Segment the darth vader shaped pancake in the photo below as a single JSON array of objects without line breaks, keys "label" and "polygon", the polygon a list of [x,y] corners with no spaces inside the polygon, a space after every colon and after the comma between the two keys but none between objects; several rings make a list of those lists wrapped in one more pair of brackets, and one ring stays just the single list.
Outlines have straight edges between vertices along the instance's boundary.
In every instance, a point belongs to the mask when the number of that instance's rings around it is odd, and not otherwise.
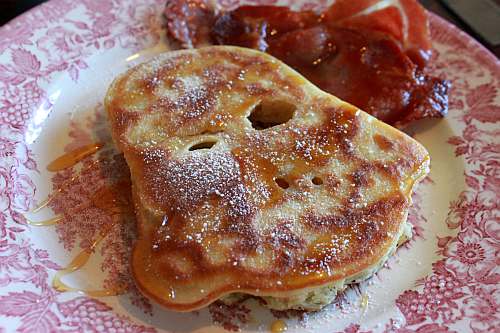
[{"label": "darth vader shaped pancake", "polygon": [[170,310],[191,312],[219,299],[229,301],[242,293],[262,297],[270,308],[316,310],[329,303],[347,284],[365,279],[373,274],[404,239],[412,234],[407,215],[414,186],[428,173],[429,155],[418,142],[351,105],[317,88],[292,69],[270,55],[239,47],[216,46],[165,53],[118,76],[109,89],[105,101],[114,140],[124,155],[130,168],[139,235],[133,251],[132,270],[139,290]]}]

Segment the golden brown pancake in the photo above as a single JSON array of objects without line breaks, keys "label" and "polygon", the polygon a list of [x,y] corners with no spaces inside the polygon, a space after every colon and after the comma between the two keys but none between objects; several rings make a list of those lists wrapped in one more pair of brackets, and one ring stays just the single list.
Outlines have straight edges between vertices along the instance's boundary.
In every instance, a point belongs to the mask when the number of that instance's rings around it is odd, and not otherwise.
[{"label": "golden brown pancake", "polygon": [[114,139],[130,167],[139,234],[133,253],[132,270],[138,286],[143,293],[169,309],[177,311],[192,311],[232,294],[241,293],[264,297],[270,307],[316,309],[324,305],[326,301],[314,299],[320,293],[329,292],[328,301],[348,283],[369,277],[387,258],[409,229],[406,219],[414,185],[428,173],[429,157],[427,151],[412,138],[314,86],[292,69],[273,57],[257,51],[236,47],[219,46],[165,53],[120,75],[110,87],[105,102]]}]

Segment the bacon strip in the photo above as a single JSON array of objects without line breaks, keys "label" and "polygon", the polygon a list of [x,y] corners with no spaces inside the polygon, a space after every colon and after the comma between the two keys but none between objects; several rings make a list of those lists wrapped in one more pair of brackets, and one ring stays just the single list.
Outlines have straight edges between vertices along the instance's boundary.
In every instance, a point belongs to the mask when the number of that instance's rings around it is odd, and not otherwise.
[{"label": "bacon strip", "polygon": [[[410,57],[421,66],[430,58],[432,49],[429,37],[429,27],[428,18],[424,8],[415,0],[336,0],[324,13],[323,23],[332,24],[358,28],[362,27],[387,33],[400,42],[404,50],[414,54],[416,58]],[[210,42],[210,28],[214,21],[215,15],[207,0],[168,0],[164,13],[167,20],[168,30],[172,37],[180,42],[183,47],[193,47]],[[232,13],[244,12],[246,17],[260,18],[264,17],[282,32],[295,29],[301,25],[309,25],[318,17],[312,12],[293,12],[295,15],[290,15],[288,8],[273,6],[241,6]]]},{"label": "bacon strip", "polygon": [[402,47],[420,67],[424,66],[431,56],[432,48],[429,38],[429,27],[428,18],[424,8],[416,0],[336,0],[332,6],[325,13],[325,22],[330,22],[347,27],[365,28],[380,31],[389,34],[401,43]]},{"label": "bacon strip", "polygon": [[412,121],[423,118],[444,116],[447,111],[449,82],[427,75],[426,68],[432,50],[429,38],[428,18],[424,8],[415,0],[337,0],[320,15],[312,11],[295,12],[286,7],[272,6],[241,6],[231,11],[214,14],[208,7],[206,0],[168,0],[165,12],[169,34],[184,47],[194,47],[209,43],[244,46],[267,52],[287,63],[321,88],[359,107],[384,121],[401,127]]},{"label": "bacon strip", "polygon": [[205,0],[168,0],[163,14],[167,21],[167,31],[172,38],[180,43],[183,48],[191,48],[208,43],[210,38],[212,27],[215,20],[215,15],[213,9],[209,7]]}]

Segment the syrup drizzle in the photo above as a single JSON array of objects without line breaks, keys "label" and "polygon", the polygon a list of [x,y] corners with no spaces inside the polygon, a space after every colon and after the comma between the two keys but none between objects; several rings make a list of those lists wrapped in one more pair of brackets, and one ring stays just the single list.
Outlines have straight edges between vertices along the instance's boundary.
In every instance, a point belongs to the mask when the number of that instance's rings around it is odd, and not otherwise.
[{"label": "syrup drizzle", "polygon": [[369,295],[365,293],[366,294],[362,294],[360,300],[360,306],[363,312],[364,313],[368,307],[369,303]]},{"label": "syrup drizzle", "polygon": [[[59,194],[65,189],[72,183],[80,177],[76,175],[67,180],[62,183],[61,187],[57,189],[50,195],[45,199],[36,207],[27,213],[36,213],[38,212],[49,205],[53,200]],[[95,166],[99,161],[100,160],[93,160],[90,165],[85,168],[84,169],[84,170],[88,170]]]},{"label": "syrup drizzle", "polygon": [[60,222],[63,218],[63,216],[59,215],[56,216],[50,219],[42,221],[34,221],[30,219],[26,218],[26,222],[30,225],[35,226],[49,226],[54,225]]},{"label": "syrup drizzle", "polygon": [[[53,279],[52,285],[54,289],[60,292],[78,292],[94,297],[117,296],[126,292],[126,287],[122,286],[118,286],[109,289],[95,290],[85,290],[69,286],[62,281],[63,277],[80,269],[88,262],[95,249],[99,244],[107,235],[107,232],[99,235],[99,237],[94,241],[90,247],[82,251],[69,263],[67,267],[56,272],[56,274]],[[109,231],[114,224],[112,224],[107,231]]]},{"label": "syrup drizzle", "polygon": [[273,333],[279,333],[284,332],[288,330],[288,328],[286,324],[283,320],[275,320],[270,326],[270,332]]},{"label": "syrup drizzle", "polygon": [[[67,267],[57,271],[53,279],[52,284],[53,288],[60,292],[80,292],[92,297],[115,296],[126,293],[127,287],[118,285],[109,289],[95,290],[85,290],[69,286],[61,280],[63,277],[80,269],[87,264],[96,248],[109,233],[112,228],[120,219],[114,219],[114,222],[105,228],[94,241],[91,246],[83,250],[74,257]],[[130,211],[130,204],[122,193],[128,193],[121,190],[124,186],[130,186],[129,181],[123,181],[112,186],[103,186],[92,196],[91,201],[93,205],[104,210],[114,216],[121,213]],[[74,166],[83,159],[99,151],[105,145],[101,143],[93,143],[78,148],[63,155],[55,159],[47,166],[47,170],[53,172],[59,171]],[[57,189],[29,213],[35,213],[48,206],[54,199],[58,195],[79,177],[74,176],[63,183],[61,187]],[[54,225],[63,220],[63,215],[58,215],[50,219],[42,221],[36,221],[26,218],[28,224],[36,226],[49,226]],[[100,160],[96,160],[87,168],[91,168]]]},{"label": "syrup drizzle", "polygon": [[95,153],[105,145],[102,143],[93,143],[91,144],[85,145],[62,155],[51,162],[47,166],[47,170],[53,172],[59,171],[73,166],[83,159]]},{"label": "syrup drizzle", "polygon": [[[36,213],[47,206],[53,199],[56,195],[56,194],[61,192],[63,190],[60,188],[56,190],[56,192],[50,195],[45,199],[36,207],[27,213]],[[74,177],[71,179],[73,180],[76,178]]]}]

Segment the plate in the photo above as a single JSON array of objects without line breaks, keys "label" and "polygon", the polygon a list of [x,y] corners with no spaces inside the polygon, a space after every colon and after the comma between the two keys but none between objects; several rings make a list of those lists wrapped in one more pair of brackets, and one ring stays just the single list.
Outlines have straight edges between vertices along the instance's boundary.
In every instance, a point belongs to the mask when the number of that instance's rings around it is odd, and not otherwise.
[{"label": "plate", "polygon": [[[123,159],[111,144],[101,101],[108,85],[116,74],[167,49],[160,14],[165,0],[132,1],[90,0],[81,1],[51,0],[0,28],[0,331],[39,332],[220,332],[240,329],[245,332],[265,332],[287,328],[289,332],[491,332],[500,328],[500,271],[498,267],[500,244],[499,202],[500,184],[500,62],[473,39],[436,16],[431,16],[432,37],[435,48],[434,71],[452,81],[450,113],[445,119],[424,121],[407,130],[429,149],[432,160],[431,174],[416,192],[410,218],[416,234],[372,279],[350,288],[322,312],[309,314],[296,311],[277,312],[263,309],[254,298],[232,306],[216,304],[198,312],[182,314],[165,311],[138,294],[128,273],[128,257],[135,234],[133,219],[127,215],[128,191],[110,192],[109,184],[127,179],[127,169]],[[293,5],[310,7],[315,4],[293,1]],[[220,1],[225,6],[235,5],[235,1]]]}]

